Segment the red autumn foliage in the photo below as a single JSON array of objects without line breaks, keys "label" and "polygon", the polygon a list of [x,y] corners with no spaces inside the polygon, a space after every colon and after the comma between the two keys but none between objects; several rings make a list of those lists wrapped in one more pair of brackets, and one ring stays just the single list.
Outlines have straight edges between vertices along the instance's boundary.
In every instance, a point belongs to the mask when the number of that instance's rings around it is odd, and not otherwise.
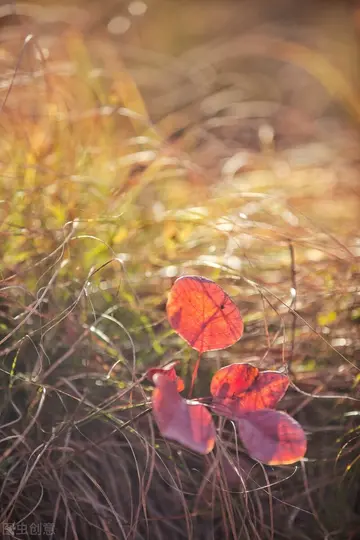
[{"label": "red autumn foliage", "polygon": [[183,276],[175,281],[168,298],[167,307],[167,315],[171,326],[192,348],[202,353],[207,351],[223,349],[232,345],[240,339],[243,333],[243,322],[238,308],[222,288],[212,281],[202,277],[194,276]]},{"label": "red autumn foliage", "polygon": [[147,372],[147,378],[154,383],[153,379],[155,374],[162,374],[168,377],[169,380],[176,381],[176,384],[178,392],[183,391],[185,387],[183,379],[176,374],[175,367],[179,362],[175,361],[167,365],[162,368],[150,368]]},{"label": "red autumn foliage", "polygon": [[[227,417],[236,423],[243,445],[251,457],[266,464],[276,465],[293,463],[304,457],[307,445],[305,433],[299,424],[286,413],[272,410],[284,395],[289,385],[289,379],[285,374],[274,371],[260,371],[254,366],[245,363],[229,365],[219,370],[213,377],[210,388],[212,396],[211,408],[214,413]],[[239,310],[230,298],[217,284],[205,278],[194,276],[185,276],[176,280],[170,293],[167,305],[167,313],[170,324],[178,334],[200,353],[193,375],[192,386],[196,377],[201,353],[226,348],[238,341],[243,333],[243,323]],[[184,382],[175,374],[175,361],[164,368],[152,368],[147,373],[148,378],[153,381],[155,387],[152,398],[153,412],[160,431],[163,436],[176,441],[191,449],[203,454],[209,453],[215,445],[216,432],[210,412],[201,404],[195,400],[187,400],[178,395],[184,388]]]},{"label": "red autumn foliage", "polygon": [[278,402],[284,395],[289,385],[289,380],[286,375],[275,371],[267,371],[259,372],[259,370],[249,364],[232,364],[221,369],[213,376],[210,389],[213,397],[213,410],[230,417],[235,416],[241,412],[247,410],[254,410],[275,407]]},{"label": "red autumn foliage", "polygon": [[189,402],[179,395],[175,382],[162,373],[157,373],[153,376],[153,380],[156,387],[153,392],[152,401],[154,416],[160,431],[163,436],[176,441],[193,450],[203,454],[209,453],[214,447],[216,434],[215,427],[210,413],[203,405],[193,402]]},{"label": "red autumn foliage", "polygon": [[237,419],[237,427],[242,441],[250,456],[257,460],[270,465],[291,464],[304,457],[306,450],[306,437],[302,428],[294,419],[284,412],[267,409],[261,409],[263,410],[249,411]]}]

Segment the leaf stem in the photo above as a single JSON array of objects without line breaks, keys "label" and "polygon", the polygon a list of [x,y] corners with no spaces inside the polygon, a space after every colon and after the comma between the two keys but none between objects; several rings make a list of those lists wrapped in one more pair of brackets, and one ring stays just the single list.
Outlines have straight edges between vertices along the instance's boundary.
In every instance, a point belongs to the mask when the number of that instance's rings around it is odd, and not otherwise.
[{"label": "leaf stem", "polygon": [[201,352],[199,352],[199,354],[194,370],[192,375],[191,386],[189,392],[188,398],[191,399],[195,382],[195,380],[196,380],[200,362],[201,358]]}]

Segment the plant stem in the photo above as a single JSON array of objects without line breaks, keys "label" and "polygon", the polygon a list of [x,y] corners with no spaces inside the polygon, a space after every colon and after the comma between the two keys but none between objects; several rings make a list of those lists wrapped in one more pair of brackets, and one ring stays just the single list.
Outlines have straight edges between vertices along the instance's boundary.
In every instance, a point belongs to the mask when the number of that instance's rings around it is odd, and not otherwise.
[{"label": "plant stem", "polygon": [[191,385],[188,397],[190,399],[192,396],[194,386],[198,371],[201,358],[201,354],[199,351],[199,355],[192,375]]}]

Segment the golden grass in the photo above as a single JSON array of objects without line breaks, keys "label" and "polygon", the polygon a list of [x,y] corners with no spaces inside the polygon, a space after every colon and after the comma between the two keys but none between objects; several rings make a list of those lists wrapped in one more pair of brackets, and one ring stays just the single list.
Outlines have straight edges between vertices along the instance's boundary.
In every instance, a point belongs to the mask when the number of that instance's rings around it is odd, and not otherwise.
[{"label": "golden grass", "polygon": [[[359,196],[356,157],[358,131],[350,125],[360,106],[354,91],[333,67],[307,49],[279,40],[270,43],[259,36],[197,50],[181,64],[150,65],[147,57],[132,70],[129,58],[120,59],[111,43],[88,41],[75,31],[52,41],[45,59],[35,37],[24,42],[21,56],[9,52],[6,61],[17,69],[9,69],[2,88],[0,160],[1,310],[1,357],[2,413],[0,470],[3,481],[0,522],[55,522],[56,538],[259,538],[355,538],[360,528],[355,506],[359,440],[356,426],[359,382],[356,351],[359,345]],[[308,459],[297,467],[263,468],[244,457],[230,426],[218,453],[203,459],[160,439],[146,410],[151,389],[143,378],[146,368],[178,357],[184,378],[191,380],[192,354],[171,331],[165,317],[165,298],[174,277],[186,273],[200,273],[220,282],[237,302],[245,318],[245,337],[231,350],[208,354],[201,367],[196,391],[206,395],[211,374],[225,362],[250,360],[260,367],[288,368],[294,385],[282,405],[302,423],[309,437]],[[303,67],[350,114],[315,120],[274,98],[232,101],[242,85],[232,78],[231,51],[239,51]],[[234,481],[226,480],[227,455],[243,472]],[[304,131],[301,144],[291,130],[298,120]],[[206,61],[212,66],[215,82],[209,83]],[[253,136],[244,143],[243,125]],[[265,113],[250,116],[257,105]],[[207,88],[191,96],[200,83]],[[251,87],[251,73],[243,77]],[[172,75],[174,88],[167,90]]]}]

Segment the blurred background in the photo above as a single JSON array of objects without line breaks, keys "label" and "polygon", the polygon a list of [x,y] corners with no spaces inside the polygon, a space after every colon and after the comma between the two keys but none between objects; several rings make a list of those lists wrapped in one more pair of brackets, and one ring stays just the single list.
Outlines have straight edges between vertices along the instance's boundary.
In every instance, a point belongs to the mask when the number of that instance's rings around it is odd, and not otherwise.
[{"label": "blurred background", "polygon": [[[359,237],[360,5],[357,1],[295,0],[96,0],[47,2],[0,2],[0,387],[0,471],[3,486],[0,495],[0,524],[24,523],[22,538],[36,538],[29,526],[52,522],[56,538],[273,539],[322,539],[355,540],[360,537],[359,443]],[[146,408],[153,389],[143,376],[147,368],[180,359],[179,372],[189,384],[195,357],[171,330],[165,315],[166,296],[176,276],[195,273],[218,281],[237,303],[245,320],[245,335],[233,348],[203,355],[195,395],[208,396],[211,377],[225,363],[250,362],[262,369],[286,369],[293,384],[280,405],[301,423],[308,437],[308,454],[301,464],[267,468],[251,460],[237,443],[231,425],[223,427],[224,440],[218,454],[202,457],[161,438]]]}]

